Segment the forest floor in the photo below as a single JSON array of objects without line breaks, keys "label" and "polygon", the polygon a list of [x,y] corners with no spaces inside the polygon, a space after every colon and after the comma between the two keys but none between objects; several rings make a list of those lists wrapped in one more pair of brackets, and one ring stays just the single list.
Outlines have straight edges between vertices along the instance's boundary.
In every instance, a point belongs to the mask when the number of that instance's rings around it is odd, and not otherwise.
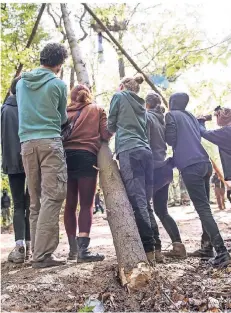
[{"label": "forest floor", "polygon": [[[87,311],[84,302],[90,298],[99,298],[103,300],[105,312],[139,312],[195,311],[208,312],[231,311],[231,266],[224,270],[214,270],[205,264],[201,264],[198,259],[189,258],[181,261],[167,259],[165,264],[157,264],[151,283],[141,291],[128,293],[119,283],[117,276],[117,263],[111,234],[107,221],[103,219],[104,215],[98,214],[94,218],[91,237],[91,246],[93,251],[97,251],[106,255],[104,262],[83,264],[69,263],[63,266],[37,270],[33,269],[29,264],[17,265],[7,262],[7,256],[14,245],[13,231],[1,234],[1,299],[2,303],[1,312],[76,312],[85,307],[83,311]],[[183,241],[188,251],[192,251],[199,247],[200,241],[201,227],[199,219],[192,207],[170,207],[170,212],[177,222],[181,232]],[[213,205],[214,215],[229,249],[231,248],[231,210],[220,211]],[[63,224],[61,221],[60,244],[56,254],[60,256],[66,256],[68,252],[67,240]],[[169,249],[171,245],[170,240],[161,224],[158,222],[164,249]]]}]

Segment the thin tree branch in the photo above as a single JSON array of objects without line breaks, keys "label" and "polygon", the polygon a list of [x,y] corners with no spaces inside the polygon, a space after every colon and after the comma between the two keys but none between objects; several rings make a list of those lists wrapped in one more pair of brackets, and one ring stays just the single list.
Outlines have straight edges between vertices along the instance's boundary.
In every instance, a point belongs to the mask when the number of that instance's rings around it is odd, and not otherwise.
[{"label": "thin tree branch", "polygon": [[85,8],[84,7],[84,11],[81,17],[80,18],[79,24],[82,31],[83,31],[84,35],[79,39],[78,38],[78,42],[83,41],[88,35],[88,34],[85,30],[82,24],[83,19],[87,12]]},{"label": "thin tree branch", "polygon": [[133,10],[129,18],[126,23],[126,28],[130,22],[132,18],[136,12],[137,9],[140,4],[141,3],[138,3]]},{"label": "thin tree branch", "polygon": [[50,15],[53,20],[54,23],[57,30],[58,29],[60,31],[63,36],[63,41],[67,40],[66,39],[66,35],[63,29],[61,21],[62,21],[62,17],[60,17],[55,11],[54,14],[58,15],[58,18],[60,18],[59,24],[53,14],[51,12],[51,4],[48,4],[47,7],[47,11],[48,15]]},{"label": "thin tree branch", "polygon": [[[38,27],[39,24],[44,11],[46,6],[46,3],[43,3],[40,8],[39,12],[34,25],[28,40],[26,45],[25,48],[26,49],[28,49],[31,45],[33,41],[37,31]],[[21,72],[23,68],[23,64],[21,62],[18,67],[14,76],[14,78],[18,76]],[[9,89],[4,100],[4,103],[6,100],[9,95]]]},{"label": "thin tree branch", "polygon": [[193,53],[197,52],[211,49],[221,44],[229,41],[230,39],[231,41],[231,35],[229,35],[228,38],[226,38],[220,42],[212,45],[208,47],[200,49],[199,49],[188,51],[188,53]]},{"label": "thin tree branch", "polygon": [[86,3],[82,3],[82,4],[86,9],[90,15],[94,18],[101,28],[106,32],[108,36],[114,43],[119,49],[121,52],[129,61],[138,72],[142,74],[145,80],[154,91],[159,94],[163,101],[167,108],[168,106],[168,104],[166,99],[165,98],[158,89],[151,81],[148,77],[134,61],[121,45],[119,43],[111,33],[108,29],[94,13],[89,7]]}]

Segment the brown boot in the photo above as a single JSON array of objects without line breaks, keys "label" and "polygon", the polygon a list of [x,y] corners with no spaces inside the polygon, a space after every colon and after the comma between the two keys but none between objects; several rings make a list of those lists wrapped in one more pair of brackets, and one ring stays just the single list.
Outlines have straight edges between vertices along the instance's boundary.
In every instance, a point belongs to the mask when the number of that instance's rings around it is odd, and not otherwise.
[{"label": "brown boot", "polygon": [[174,258],[183,259],[187,258],[187,255],[186,250],[184,244],[183,244],[179,242],[175,242],[174,244],[173,242],[173,249],[168,252],[165,252],[164,254],[165,256]]},{"label": "brown boot", "polygon": [[58,266],[64,265],[66,264],[66,260],[64,259],[58,258],[53,255],[46,257],[43,261],[37,262],[33,262],[32,264],[32,268],[42,268]]},{"label": "brown boot", "polygon": [[155,250],[155,259],[157,263],[165,263],[165,259],[163,253],[162,254],[161,250]]},{"label": "brown boot", "polygon": [[150,265],[155,266],[155,252],[153,251],[149,252],[146,252],[146,254],[148,261]]}]

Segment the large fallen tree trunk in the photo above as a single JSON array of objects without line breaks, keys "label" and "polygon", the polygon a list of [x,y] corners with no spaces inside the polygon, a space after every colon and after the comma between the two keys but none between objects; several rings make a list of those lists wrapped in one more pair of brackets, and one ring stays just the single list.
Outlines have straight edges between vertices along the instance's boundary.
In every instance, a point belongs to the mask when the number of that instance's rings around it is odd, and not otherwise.
[{"label": "large fallen tree trunk", "polygon": [[[100,182],[104,193],[108,220],[112,234],[117,256],[119,270],[119,274],[121,279],[122,285],[129,287],[127,288],[135,289],[146,284],[149,280],[151,276],[152,270],[148,263],[141,241],[136,224],[132,208],[130,204],[123,184],[120,175],[116,162],[113,161],[112,154],[107,144],[104,143],[102,146],[98,155],[98,165],[100,169]],[[79,55],[81,51],[74,33],[69,31],[72,27],[71,22],[67,13],[67,5],[61,4],[62,11],[65,19],[64,24],[68,41],[72,52],[73,62],[78,81],[79,83],[83,83],[78,70],[79,62]],[[85,84],[90,85],[86,66],[82,66],[81,73],[85,79]],[[82,64],[85,64],[82,59],[81,57]]]},{"label": "large fallen tree trunk", "polygon": [[100,183],[103,190],[107,213],[108,220],[112,234],[118,262],[120,279],[121,279],[123,285],[126,285],[130,288],[135,289],[146,284],[149,280],[151,276],[152,270],[148,264],[141,240],[138,232],[132,208],[127,196],[119,171],[116,161],[112,159],[112,154],[107,144],[103,143],[98,156],[98,164],[100,176]]}]

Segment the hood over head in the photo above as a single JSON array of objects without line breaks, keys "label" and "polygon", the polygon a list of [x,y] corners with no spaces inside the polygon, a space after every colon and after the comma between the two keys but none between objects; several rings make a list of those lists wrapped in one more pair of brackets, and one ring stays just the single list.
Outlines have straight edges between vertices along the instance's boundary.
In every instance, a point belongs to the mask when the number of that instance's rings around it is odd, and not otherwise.
[{"label": "hood over head", "polygon": [[52,79],[57,78],[55,74],[55,73],[48,69],[44,68],[39,68],[30,72],[26,72],[22,73],[21,79],[24,81],[28,89],[37,90],[43,86],[45,84]]},{"label": "hood over head", "polygon": [[188,94],[184,93],[175,93],[170,97],[169,104],[169,109],[172,110],[185,110],[189,101],[189,97]]},{"label": "hood over head", "polygon": [[71,96],[70,94],[71,100],[71,102],[67,109],[67,111],[74,111],[79,110],[93,102],[93,98],[91,93],[88,87],[80,84],[76,86],[71,90]]}]

